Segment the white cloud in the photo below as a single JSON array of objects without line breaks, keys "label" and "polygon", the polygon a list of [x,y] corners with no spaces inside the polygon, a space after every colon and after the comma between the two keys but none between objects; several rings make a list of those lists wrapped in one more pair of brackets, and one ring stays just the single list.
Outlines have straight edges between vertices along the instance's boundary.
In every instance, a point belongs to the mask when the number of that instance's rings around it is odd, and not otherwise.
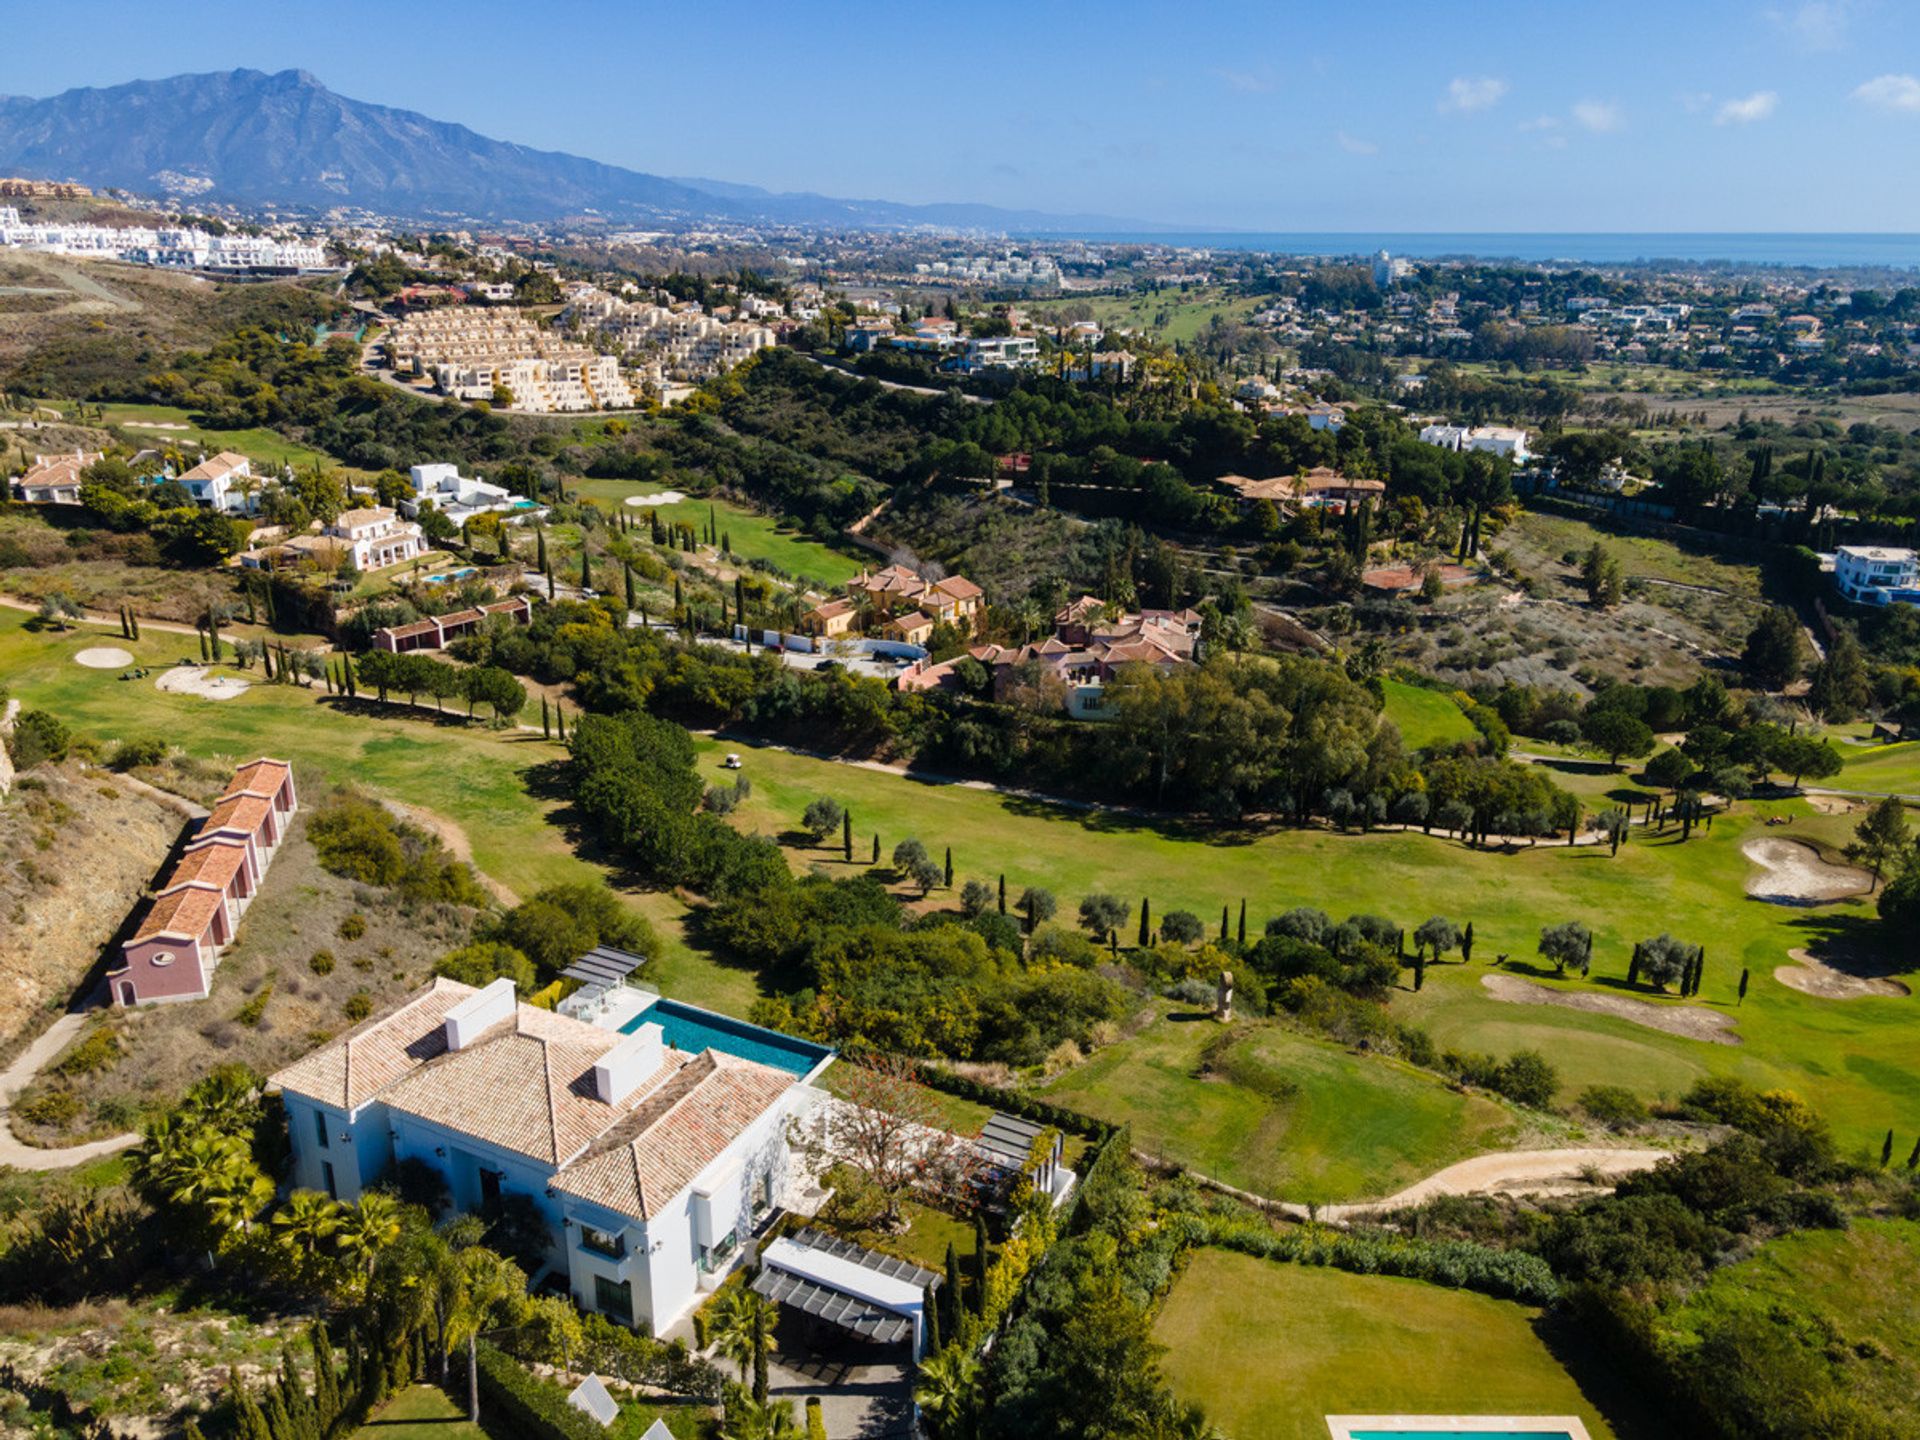
[{"label": "white cloud", "polygon": [[1335,138],[1339,147],[1347,153],[1359,156],[1369,156],[1377,154],[1379,150],[1377,143],[1350,134],[1344,131],[1338,131]]},{"label": "white cloud", "polygon": [[1817,50],[1834,50],[1845,45],[1852,6],[1849,0],[1810,0],[1789,11],[1774,10],[1767,13],[1774,24],[1806,48]]},{"label": "white cloud", "polygon": [[1862,84],[1852,92],[1852,98],[1875,108],[1891,112],[1920,113],[1920,79],[1910,74],[1897,74],[1889,73],[1877,77]]},{"label": "white cloud", "polygon": [[1765,119],[1772,115],[1777,107],[1779,98],[1777,93],[1772,91],[1760,91],[1746,97],[1727,100],[1721,104],[1716,113],[1715,123],[1721,125],[1750,123]]},{"label": "white cloud", "polygon": [[1441,112],[1473,112],[1487,109],[1498,103],[1508,93],[1509,85],[1505,80],[1493,77],[1456,77],[1449,84],[1446,96],[1441,100],[1438,107]]},{"label": "white cloud", "polygon": [[1593,100],[1583,100],[1572,106],[1574,120],[1593,133],[1608,133],[1618,130],[1623,123],[1620,109],[1615,103]]}]

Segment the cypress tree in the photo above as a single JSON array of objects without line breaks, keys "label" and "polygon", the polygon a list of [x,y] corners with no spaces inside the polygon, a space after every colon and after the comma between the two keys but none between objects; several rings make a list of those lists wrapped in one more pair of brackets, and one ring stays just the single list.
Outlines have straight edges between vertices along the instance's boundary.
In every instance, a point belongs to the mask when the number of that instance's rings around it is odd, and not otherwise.
[{"label": "cypress tree", "polygon": [[541,719],[543,738],[551,739],[551,721],[549,701],[544,695],[541,700]]},{"label": "cypress tree", "polygon": [[763,1313],[756,1317],[753,1334],[753,1394],[756,1402],[763,1405],[767,1402],[769,1382],[767,1319]]},{"label": "cypress tree", "polygon": [[201,632],[199,636],[201,653],[203,664],[209,662],[209,650],[207,637],[205,633]]},{"label": "cypress tree", "polygon": [[185,1440],[205,1440],[204,1434],[201,1430],[196,1419],[190,1416],[186,1420],[184,1426]]},{"label": "cypress tree", "polygon": [[536,527],[536,567],[544,574],[550,574],[546,541],[543,527]]},{"label": "cypress tree", "polygon": [[958,1339],[961,1319],[964,1313],[963,1304],[964,1293],[959,1262],[954,1245],[950,1240],[946,1248],[945,1267],[946,1276],[944,1301],[947,1312],[948,1330]]},{"label": "cypress tree", "polygon": [[1223,904],[1220,925],[1220,941],[1223,945],[1230,939],[1230,908],[1227,904]]},{"label": "cypress tree", "polygon": [[271,647],[263,646],[261,656],[263,668],[263,677],[271,683],[275,678],[273,655]]},{"label": "cypress tree", "polygon": [[975,1239],[974,1264],[974,1279],[976,1290],[974,1301],[974,1313],[983,1313],[987,1296],[987,1274],[989,1263],[988,1238],[984,1216],[977,1210],[974,1216]]},{"label": "cypress tree", "polygon": [[1920,1169],[1920,1138],[1917,1138],[1914,1146],[1906,1162],[1906,1168],[1910,1172]]},{"label": "cypress tree", "polygon": [[924,1293],[923,1300],[925,1355],[935,1355],[943,1348],[940,1321],[940,1308],[934,1288],[929,1285]]},{"label": "cypress tree", "polygon": [[744,578],[736,574],[734,585],[734,602],[737,622],[744,626],[745,620]]},{"label": "cypress tree", "polygon": [[1750,970],[1743,968],[1738,988],[1738,997],[1737,1004],[1742,1004],[1748,991],[1750,980]]},{"label": "cypress tree", "polygon": [[1141,948],[1146,948],[1149,944],[1151,932],[1150,915],[1150,899],[1144,895],[1140,911],[1137,945]]},{"label": "cypress tree", "polygon": [[998,890],[998,910],[1001,915],[1005,915],[1007,911],[1006,883],[1004,872],[999,875]]},{"label": "cypress tree", "polygon": [[1469,920],[1462,935],[1461,948],[1463,963],[1470,963],[1471,956],[1474,940],[1474,931],[1473,922]]},{"label": "cypress tree", "polygon": [[253,1397],[236,1369],[230,1370],[230,1392],[234,1409],[237,1440],[274,1440],[268,1430],[266,1421]]},{"label": "cypress tree", "polygon": [[947,846],[945,850],[944,875],[944,888],[952,890],[954,879],[954,873],[951,847]]},{"label": "cypress tree", "polygon": [[312,1327],[310,1341],[313,1353],[315,1386],[314,1397],[317,1425],[322,1438],[330,1433],[340,1413],[340,1392],[335,1357],[324,1322],[316,1319]]},{"label": "cypress tree", "polygon": [[720,546],[722,554],[727,556],[731,556],[730,532],[721,532],[720,541]]},{"label": "cypress tree", "polygon": [[585,549],[583,544],[581,559],[581,586],[583,590],[592,588],[593,581],[589,551]]},{"label": "cypress tree", "polygon": [[845,863],[852,864],[853,836],[853,831],[850,812],[843,812],[843,854]]},{"label": "cypress tree", "polygon": [[1240,900],[1237,927],[1237,941],[1243,947],[1247,942],[1247,917],[1246,902],[1244,897]]},{"label": "cypress tree", "polygon": [[632,567],[629,565],[624,567],[625,591],[626,605],[630,611],[637,608],[637,600],[635,576]]},{"label": "cypress tree", "polygon": [[141,632],[140,621],[138,615],[130,610],[130,616],[132,623],[133,637],[137,642],[141,637]]},{"label": "cypress tree", "polygon": [[299,1440],[298,1434],[278,1386],[267,1389],[263,1411],[269,1436],[274,1440]]},{"label": "cypress tree", "polygon": [[563,744],[566,742],[566,734],[564,716],[564,710],[556,703],[554,711],[558,741]]},{"label": "cypress tree", "polygon": [[676,612],[683,606],[683,592],[681,579],[677,574],[674,579],[673,595]]},{"label": "cypress tree", "polygon": [[1637,984],[1642,955],[1642,946],[1636,942],[1633,952],[1627,979],[1627,983],[1630,989]]},{"label": "cypress tree", "polygon": [[1414,989],[1416,993],[1423,989],[1425,964],[1424,948],[1417,947],[1414,956]]},{"label": "cypress tree", "polygon": [[1880,1164],[1883,1169],[1888,1167],[1892,1157],[1894,1145],[1894,1131],[1890,1128],[1886,1134],[1881,1153]]},{"label": "cypress tree", "polygon": [[881,844],[879,835],[876,832],[873,837],[872,842],[871,864],[877,864],[880,858]]}]

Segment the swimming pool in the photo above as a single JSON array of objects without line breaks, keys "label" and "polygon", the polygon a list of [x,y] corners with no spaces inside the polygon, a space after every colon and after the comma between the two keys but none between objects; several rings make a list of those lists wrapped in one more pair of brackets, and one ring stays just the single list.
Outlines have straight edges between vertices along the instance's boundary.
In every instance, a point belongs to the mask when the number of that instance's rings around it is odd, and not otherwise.
[{"label": "swimming pool", "polygon": [[1569,1432],[1563,1429],[1547,1430],[1462,1430],[1402,1429],[1380,1430],[1367,1429],[1348,1431],[1347,1440],[1570,1440]]},{"label": "swimming pool", "polygon": [[423,584],[439,584],[466,579],[478,573],[475,567],[466,567],[453,571],[430,574],[424,577]]},{"label": "swimming pool", "polygon": [[653,1023],[661,1025],[666,1046],[695,1055],[709,1048],[803,1076],[833,1053],[829,1048],[671,1000],[659,999],[621,1026],[621,1033],[631,1034],[644,1024]]},{"label": "swimming pool", "polygon": [[1590,1440],[1584,1422],[1575,1416],[1403,1415],[1350,1415],[1326,1417],[1332,1440]]}]

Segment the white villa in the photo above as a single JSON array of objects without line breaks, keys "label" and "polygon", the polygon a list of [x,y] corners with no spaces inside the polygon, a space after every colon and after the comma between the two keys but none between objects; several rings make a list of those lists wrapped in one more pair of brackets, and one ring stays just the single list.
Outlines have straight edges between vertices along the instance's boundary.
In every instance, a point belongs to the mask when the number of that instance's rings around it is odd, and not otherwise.
[{"label": "white villa", "polygon": [[15,481],[19,497],[23,502],[41,504],[77,504],[84,471],[103,458],[103,453],[77,450],[69,454],[35,455],[33,466]]},{"label": "white villa", "polygon": [[1896,603],[1920,605],[1920,556],[1912,549],[1892,547],[1847,545],[1838,547],[1834,555],[1833,573],[1836,586],[1847,599],[1862,604],[1880,606]]},{"label": "white villa", "polygon": [[[546,1268],[565,1281],[578,1304],[657,1335],[688,1313],[740,1259],[744,1243],[785,1200],[794,1171],[789,1122],[829,1097],[810,1083],[831,1063],[833,1051],[674,1002],[619,981],[589,986],[551,1012],[519,1002],[507,978],[479,989],[444,978],[275,1074],[291,1127],[294,1184],[350,1201],[399,1162],[419,1161],[447,1181],[456,1208],[476,1211],[494,1196],[525,1196],[548,1226]],[[803,1255],[793,1262],[803,1275],[812,1263]]]},{"label": "white villa", "polygon": [[1523,428],[1494,426],[1460,426],[1444,424],[1429,424],[1421,430],[1418,438],[1424,443],[1455,451],[1480,451],[1510,458],[1517,463],[1523,463],[1533,457],[1527,445],[1528,433]]},{"label": "white villa", "polygon": [[233,452],[223,452],[202,461],[181,475],[179,481],[197,502],[222,513],[235,514],[249,513],[253,507],[251,487],[234,483],[252,478],[251,462],[246,456]]},{"label": "white villa", "polygon": [[400,501],[400,510],[410,518],[417,517],[423,504],[428,503],[457,525],[478,514],[497,512],[532,512],[538,508],[532,501],[478,477],[461,476],[455,463],[431,463],[411,466],[410,477],[415,492],[413,499]]}]

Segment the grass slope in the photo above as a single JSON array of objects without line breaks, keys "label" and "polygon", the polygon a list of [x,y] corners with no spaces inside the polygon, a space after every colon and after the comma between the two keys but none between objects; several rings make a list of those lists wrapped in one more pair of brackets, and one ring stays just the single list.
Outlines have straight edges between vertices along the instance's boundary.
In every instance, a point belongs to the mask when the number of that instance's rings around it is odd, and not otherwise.
[{"label": "grass slope", "polygon": [[1170,1292],[1155,1325],[1156,1338],[1169,1348],[1163,1365],[1177,1395],[1197,1404],[1234,1440],[1325,1440],[1328,1414],[1580,1415],[1594,1440],[1628,1440],[1603,1420],[1600,1411],[1544,1344],[1534,1326],[1538,1312],[1513,1303],[1412,1281],[1273,1262],[1214,1249],[1196,1252]]},{"label": "grass slope", "polygon": [[1136,1145],[1240,1188],[1299,1202],[1331,1202],[1384,1197],[1453,1162],[1499,1146],[1513,1128],[1511,1112],[1489,1100],[1462,1095],[1422,1072],[1265,1023],[1249,1024],[1213,1075],[1199,1079],[1202,1047],[1221,1032],[1207,1015],[1173,1007],[1142,1033],[1102,1050],[1050,1086],[1049,1097],[1114,1123],[1131,1124]]},{"label": "grass slope", "polygon": [[[1337,916],[1370,910],[1412,924],[1439,913],[1476,925],[1475,962],[1431,967],[1422,994],[1397,993],[1394,1010],[1429,1027],[1442,1044],[1505,1054],[1524,1046],[1541,1049],[1559,1067],[1567,1100],[1588,1084],[1626,1084],[1651,1097],[1675,1095],[1703,1073],[1735,1074],[1759,1086],[1794,1088],[1823,1111],[1849,1146],[1877,1145],[1886,1128],[1920,1110],[1920,1042],[1914,998],[1819,1001],[1771,979],[1792,948],[1869,933],[1872,908],[1862,899],[1802,910],[1747,899],[1743,889],[1752,867],[1739,848],[1769,814],[1792,814],[1795,838],[1842,839],[1848,817],[1818,817],[1797,800],[1746,806],[1688,842],[1637,837],[1611,859],[1603,848],[1547,845],[1510,854],[1477,851],[1447,838],[1398,833],[1337,835],[1323,830],[1217,829],[1058,806],[728,741],[703,741],[701,767],[714,784],[732,778],[718,766],[726,751],[742,751],[754,791],[736,814],[744,826],[789,840],[809,799],[830,794],[853,812],[856,864],[878,830],[884,852],[914,834],[938,856],[952,846],[957,881],[1006,874],[1011,891],[1036,883],[1056,891],[1065,918],[1089,891],[1151,897],[1156,913],[1189,908],[1212,928],[1222,907],[1248,901],[1250,931],[1294,904],[1319,905]],[[1509,953],[1512,971],[1528,973],[1541,927],[1571,918],[1589,924],[1596,933],[1594,979],[1554,982],[1563,989],[1617,995],[1634,942],[1666,931],[1706,946],[1706,974],[1699,1004],[1732,1010],[1742,966],[1752,971],[1751,991],[1737,1013],[1742,1045],[1718,1045],[1674,1036],[1608,1015],[1495,1001],[1479,983],[1497,953]],[[796,845],[794,863],[843,870],[837,850]]]},{"label": "grass slope", "polygon": [[1448,694],[1384,678],[1385,715],[1395,723],[1407,748],[1411,750],[1473,740],[1476,735],[1473,725]]}]

